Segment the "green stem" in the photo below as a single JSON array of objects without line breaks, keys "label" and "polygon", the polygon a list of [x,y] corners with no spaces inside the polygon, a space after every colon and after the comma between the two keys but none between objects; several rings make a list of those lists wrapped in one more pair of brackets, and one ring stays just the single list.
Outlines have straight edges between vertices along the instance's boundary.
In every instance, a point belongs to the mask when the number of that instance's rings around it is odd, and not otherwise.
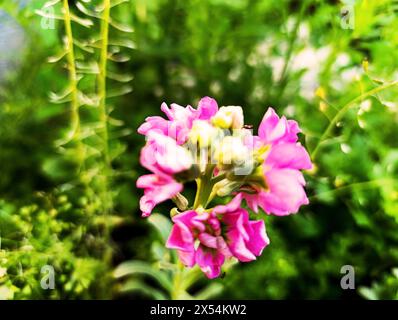
[{"label": "green stem", "polygon": [[222,174],[220,174],[211,179],[212,183],[215,184],[218,182],[219,182],[226,178],[226,174],[224,173]]},{"label": "green stem", "polygon": [[98,87],[99,105],[99,115],[102,126],[103,153],[104,167],[103,187],[104,199],[104,207],[106,212],[110,210],[113,206],[111,197],[109,195],[108,179],[110,175],[111,167],[111,162],[109,152],[109,144],[108,121],[108,113],[106,105],[106,93],[107,87],[106,80],[107,72],[108,50],[109,32],[110,10],[110,0],[104,0],[104,7],[101,24],[101,29],[100,33],[102,41],[100,53],[99,73],[97,83]]},{"label": "green stem", "polygon": [[110,167],[110,162],[108,139],[108,116],[106,104],[106,92],[107,88],[106,83],[107,70],[108,52],[109,31],[110,11],[110,0],[104,0],[104,8],[102,18],[100,35],[102,40],[100,55],[98,82],[99,109],[100,115],[100,120],[103,126],[102,131],[103,144],[104,149],[103,153],[105,162],[107,167]]},{"label": "green stem", "polygon": [[284,64],[282,70],[281,75],[278,82],[278,88],[279,88],[278,92],[276,96],[278,98],[282,96],[285,90],[287,83],[286,75],[293,52],[297,38],[297,34],[301,23],[304,12],[307,7],[307,1],[303,1],[296,21],[290,36],[288,44],[288,48],[285,55],[284,60]]},{"label": "green stem", "polygon": [[[109,149],[108,117],[108,112],[106,102],[106,96],[107,84],[106,80],[107,74],[108,49],[109,39],[109,33],[110,11],[111,7],[110,0],[104,0],[103,5],[104,8],[101,20],[101,24],[100,37],[102,41],[101,45],[99,61],[99,74],[97,80],[97,87],[99,99],[99,120],[102,126],[103,153],[104,171],[101,177],[101,186],[102,202],[104,210],[105,222],[105,241],[108,241],[110,237],[109,223],[106,221],[109,214],[113,207],[113,202],[109,187],[109,179],[112,170]],[[111,258],[111,254],[110,250],[105,250],[104,256],[105,262],[110,262]]]},{"label": "green stem", "polygon": [[76,143],[77,147],[77,156],[79,169],[83,163],[84,159],[84,148],[82,143],[80,139],[81,128],[79,110],[78,87],[78,81],[76,68],[75,63],[75,57],[73,41],[73,34],[72,30],[70,10],[68,0],[63,0],[63,7],[64,23],[66,35],[66,41],[67,61],[68,65],[69,79],[71,90],[71,120],[73,133],[72,138]]},{"label": "green stem", "polygon": [[393,81],[395,82],[388,83],[368,91],[355,98],[349,102],[341,108],[330,122],[328,126],[315,147],[311,154],[311,158],[314,160],[318,152],[323,141],[328,137],[332,130],[335,126],[343,117],[350,108],[357,103],[370,96],[386,89],[394,86],[398,84],[398,81]]},{"label": "green stem", "polygon": [[193,209],[197,209],[200,206],[204,208],[206,208],[210,194],[211,194],[213,187],[216,182],[215,181],[212,177],[215,166],[213,165],[208,165],[203,175],[196,179],[197,185],[197,190],[193,207]]},{"label": "green stem", "polygon": [[177,264],[177,270],[174,275],[173,282],[173,289],[171,292],[171,299],[173,300],[177,300],[181,298],[181,292],[183,292],[185,290],[183,286],[183,275],[184,267],[180,261],[178,261]]},{"label": "green stem", "polygon": [[309,198],[310,201],[313,201],[322,196],[328,196],[337,194],[342,192],[349,191],[353,189],[366,189],[375,187],[379,186],[383,183],[396,181],[396,179],[390,178],[380,178],[382,179],[378,179],[362,182],[353,183],[348,185],[347,185],[328,191],[317,194],[310,197]]}]

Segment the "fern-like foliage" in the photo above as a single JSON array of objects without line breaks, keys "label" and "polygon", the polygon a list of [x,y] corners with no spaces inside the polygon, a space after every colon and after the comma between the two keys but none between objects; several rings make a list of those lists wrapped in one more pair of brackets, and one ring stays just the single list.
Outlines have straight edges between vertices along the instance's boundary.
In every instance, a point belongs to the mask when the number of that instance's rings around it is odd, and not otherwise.
[{"label": "fern-like foliage", "polygon": [[[49,0],[41,9],[36,11],[43,19],[58,20],[64,26],[63,46],[61,51],[47,60],[51,63],[56,63],[66,68],[68,75],[68,79],[66,87],[60,89],[58,93],[50,92],[50,101],[55,103],[68,105],[69,125],[63,137],[57,141],[57,146],[63,157],[73,164],[76,169],[75,176],[64,182],[62,188],[83,188],[89,199],[86,207],[87,213],[102,224],[105,231],[101,232],[105,239],[109,237],[109,224],[107,220],[114,210],[113,201],[114,193],[112,186],[112,181],[115,174],[112,163],[125,149],[118,138],[131,132],[123,127],[123,122],[112,117],[113,108],[111,104],[115,97],[129,93],[132,89],[129,83],[132,79],[132,75],[120,74],[116,71],[118,64],[128,61],[129,57],[127,50],[134,48],[134,43],[131,39],[132,28],[127,24],[115,20],[112,16],[112,11],[117,10],[117,6],[128,5],[126,0],[77,0],[73,8],[67,0]],[[84,38],[76,37],[81,34]],[[109,252],[105,255],[109,258]]]}]

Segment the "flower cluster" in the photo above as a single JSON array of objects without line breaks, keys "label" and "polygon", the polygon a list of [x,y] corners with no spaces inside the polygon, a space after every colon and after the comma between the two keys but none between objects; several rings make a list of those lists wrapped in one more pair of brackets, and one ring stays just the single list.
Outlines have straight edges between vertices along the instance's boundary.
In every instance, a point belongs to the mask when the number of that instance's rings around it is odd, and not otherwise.
[{"label": "flower cluster", "polygon": [[[254,135],[250,126],[245,126],[242,107],[236,106],[227,106],[219,108],[216,101],[209,97],[203,97],[196,109],[189,106],[183,107],[173,103],[169,108],[164,102],[160,108],[168,117],[150,117],[139,127],[138,132],[146,136],[147,142],[141,151],[140,163],[152,173],[141,176],[137,181],[137,187],[144,189],[144,194],[139,203],[143,217],[149,216],[156,205],[169,199],[173,200],[178,207],[171,210],[172,220],[174,224],[166,246],[177,250],[181,261],[185,265],[191,267],[197,264],[210,279],[220,275],[222,266],[226,259],[233,257],[242,262],[255,260],[269,243],[263,220],[250,220],[248,211],[240,207],[244,199],[249,208],[256,212],[261,208],[268,214],[285,215],[297,212],[301,205],[309,204],[304,190],[305,180],[300,170],[311,169],[312,165],[308,153],[298,141],[299,126],[296,121],[280,118],[272,108],[268,109],[259,126],[258,135]],[[197,181],[197,192],[193,205],[189,206],[188,201],[182,194],[184,182]],[[208,208],[215,197],[231,196],[234,198],[227,204]]]}]

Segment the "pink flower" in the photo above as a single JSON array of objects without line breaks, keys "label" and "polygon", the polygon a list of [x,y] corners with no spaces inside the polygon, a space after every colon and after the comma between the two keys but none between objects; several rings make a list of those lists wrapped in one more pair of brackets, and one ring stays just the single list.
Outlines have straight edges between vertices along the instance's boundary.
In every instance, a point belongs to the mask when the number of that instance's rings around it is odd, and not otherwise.
[{"label": "pink flower", "polygon": [[312,164],[309,155],[303,146],[297,142],[298,138],[297,135],[300,131],[298,124],[292,120],[287,120],[285,117],[279,118],[273,109],[269,107],[260,125],[258,137],[255,137],[255,146],[260,147],[265,145],[271,148],[265,159],[262,167],[265,181],[267,186],[267,190],[262,189],[255,187],[257,193],[253,194],[242,193],[249,207],[257,213],[260,206],[265,212],[277,215],[286,215],[297,212],[301,205],[309,204],[304,190],[305,182],[303,175],[299,170],[312,168]]},{"label": "pink flower", "polygon": [[241,203],[241,196],[237,195],[229,204],[217,206],[209,212],[198,213],[196,210],[190,210],[173,217],[174,224],[171,233],[165,247],[177,249],[180,259],[184,265],[191,267],[197,264],[206,275],[210,279],[220,276],[221,268],[226,259],[232,257],[236,257],[239,261],[244,262],[255,260],[257,256],[261,255],[263,249],[269,244],[269,240],[266,234],[264,220],[254,221],[249,220],[248,212],[240,207]]},{"label": "pink flower", "polygon": [[137,183],[137,188],[144,188],[144,196],[141,197],[140,202],[140,208],[142,212],[142,217],[146,217],[150,215],[153,209],[157,204],[170,199],[183,189],[183,185],[177,182],[170,177],[166,176],[159,176],[155,174],[147,174],[149,175],[144,175],[138,178]]},{"label": "pink flower", "polygon": [[218,106],[216,101],[209,97],[205,97],[200,100],[197,110],[191,107],[192,106],[183,107],[175,103],[171,104],[169,109],[166,103],[161,104],[161,109],[167,116],[168,120],[158,116],[148,117],[142,125],[138,129],[138,133],[145,135],[152,131],[157,131],[157,132],[175,139],[180,146],[187,141],[189,132],[193,125],[193,121],[197,119],[204,120],[209,120],[218,110]]},{"label": "pink flower", "polygon": [[287,120],[283,115],[280,119],[275,112],[273,108],[269,108],[265,114],[259,127],[258,134],[261,141],[267,144],[272,144],[277,143],[281,141],[288,142],[296,142],[298,139],[297,134],[301,131],[296,121],[292,120]]},{"label": "pink flower", "polygon": [[137,188],[144,188],[144,195],[140,200],[140,207],[143,217],[149,216],[155,206],[159,203],[170,199],[183,190],[183,185],[174,180],[174,175],[181,172],[189,169],[192,165],[192,160],[191,156],[187,150],[177,144],[176,141],[169,137],[153,131],[148,133],[148,140],[146,146],[141,150],[140,163],[154,174],[142,175],[137,181]]},{"label": "pink flower", "polygon": [[192,166],[193,160],[188,150],[177,144],[175,140],[167,136],[158,133],[154,131],[148,133],[147,138],[147,143],[141,151],[140,160],[141,165],[147,169],[159,175],[172,175],[188,169]]},{"label": "pink flower", "polygon": [[218,109],[218,105],[215,99],[208,97],[203,97],[199,102],[197,111],[198,111],[197,115],[197,119],[204,120],[209,120],[217,113]]}]

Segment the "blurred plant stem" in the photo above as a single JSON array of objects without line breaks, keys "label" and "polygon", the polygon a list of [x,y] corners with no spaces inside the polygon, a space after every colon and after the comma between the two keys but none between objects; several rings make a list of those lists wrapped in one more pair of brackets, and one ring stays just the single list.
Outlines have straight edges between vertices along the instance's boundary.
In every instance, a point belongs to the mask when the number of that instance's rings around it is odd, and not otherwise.
[{"label": "blurred plant stem", "polygon": [[171,299],[174,300],[178,300],[182,298],[182,294],[185,290],[183,284],[183,277],[184,267],[180,261],[178,261],[177,264],[177,269],[174,274],[173,283],[173,288],[171,293]]},{"label": "blurred plant stem", "polygon": [[277,89],[278,87],[277,93],[274,97],[278,98],[282,96],[285,90],[288,81],[286,76],[293,52],[296,42],[299,29],[305,10],[306,10],[308,1],[302,1],[300,8],[299,13],[292,30],[288,42],[288,47],[285,54],[284,61],[281,74],[278,82]]},{"label": "blurred plant stem", "polygon": [[391,182],[397,181],[396,179],[390,178],[380,178],[382,179],[378,179],[367,181],[354,183],[339,187],[329,191],[319,193],[309,197],[308,198],[311,202],[315,201],[321,197],[324,196],[332,196],[337,194],[355,189],[369,189],[380,186],[381,184]]},{"label": "blurred plant stem", "polygon": [[[109,33],[110,13],[111,5],[110,0],[103,0],[103,12],[101,20],[100,38],[101,42],[99,68],[99,72],[97,80],[99,103],[99,117],[101,125],[103,146],[102,152],[104,165],[103,169],[103,173],[101,176],[101,194],[105,220],[107,219],[113,207],[113,200],[109,188],[109,180],[112,171],[111,162],[109,151],[108,117],[108,112],[106,104],[106,96],[107,88],[106,84],[108,53]],[[105,240],[107,243],[110,237],[109,223],[106,220],[105,224]],[[111,258],[111,254],[110,250],[105,249],[105,261],[109,262]]]},{"label": "blurred plant stem", "polygon": [[83,166],[84,158],[85,158],[84,151],[84,147],[80,138],[81,132],[81,128],[79,110],[78,88],[77,87],[78,81],[77,77],[77,73],[75,63],[75,58],[73,40],[73,35],[71,23],[71,16],[69,7],[68,0],[64,0],[63,5],[64,23],[66,34],[66,47],[68,67],[69,77],[70,81],[71,99],[71,112],[72,134],[71,139],[76,143],[77,149],[77,159],[79,168],[79,172]]},{"label": "blurred plant stem", "polygon": [[361,101],[368,97],[398,84],[398,80],[393,82],[387,83],[378,87],[372,89],[358,96],[350,101],[339,110],[330,122],[328,126],[322,135],[317,144],[311,153],[312,160],[315,160],[321,146],[325,139],[328,137],[335,126],[344,116],[349,109],[356,104]]}]

